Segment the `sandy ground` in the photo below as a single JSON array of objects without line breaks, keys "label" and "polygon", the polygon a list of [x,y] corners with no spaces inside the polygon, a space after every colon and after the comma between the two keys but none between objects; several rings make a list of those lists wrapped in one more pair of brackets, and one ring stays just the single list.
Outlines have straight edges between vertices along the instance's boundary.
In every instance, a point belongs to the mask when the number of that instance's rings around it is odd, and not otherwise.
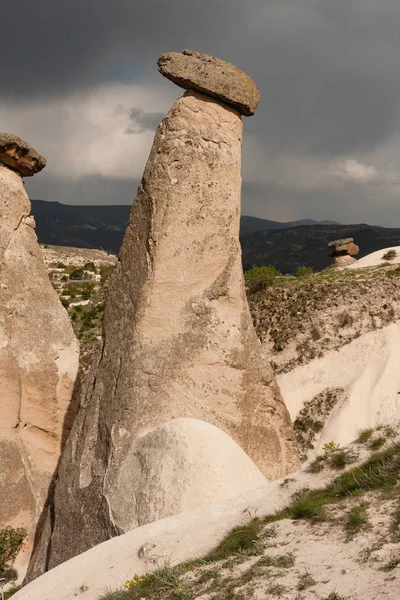
[{"label": "sandy ground", "polygon": [[[333,506],[327,507],[324,519],[317,522],[283,520],[265,526],[260,538],[261,548],[255,556],[235,555],[231,561],[198,566],[185,576],[192,581],[200,580],[203,570],[210,569],[216,570],[223,585],[233,584],[242,595],[238,598],[262,600],[277,596],[289,600],[327,600],[331,593],[336,592],[341,600],[376,600],[381,597],[395,600],[399,597],[400,567],[387,568],[389,562],[400,558],[400,530],[398,521],[394,521],[394,510],[400,503],[400,491],[395,487],[391,493],[378,491],[351,498]],[[16,600],[72,600],[78,597],[82,600],[96,600],[107,591],[118,589],[135,574],[145,574],[164,564],[176,564],[203,556],[217,545],[231,528],[252,518],[270,514],[287,505],[294,493],[300,489],[322,487],[339,474],[327,466],[320,473],[303,470],[283,480],[269,484],[232,499],[152,523],[110,540],[53,569],[24,588],[14,596]],[[345,525],[350,509],[360,503],[366,503],[367,523],[356,533],[350,534]],[[293,563],[286,568],[260,567],[256,564],[264,556],[293,555]],[[359,457],[353,466],[362,463],[371,453],[368,444],[355,443],[350,446]],[[223,597],[218,591],[205,595],[199,589],[198,599],[206,600]],[[307,574],[308,588],[300,589]]]},{"label": "sandy ground", "polygon": [[[359,268],[376,266],[385,264],[388,265],[395,265],[400,264],[400,246],[395,246],[376,251],[360,259],[356,262],[346,267],[342,267],[342,269],[357,269]],[[397,255],[390,261],[386,260],[382,257],[390,250],[395,251]]]}]

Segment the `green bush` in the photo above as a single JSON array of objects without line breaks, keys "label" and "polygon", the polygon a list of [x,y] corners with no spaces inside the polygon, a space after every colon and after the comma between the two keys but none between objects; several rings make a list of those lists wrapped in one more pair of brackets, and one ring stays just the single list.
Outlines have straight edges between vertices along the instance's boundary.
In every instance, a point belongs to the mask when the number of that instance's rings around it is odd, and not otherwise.
[{"label": "green bush", "polygon": [[314,273],[313,267],[301,266],[296,270],[295,276],[299,278],[302,277],[308,276]]},{"label": "green bush", "polygon": [[92,292],[94,288],[94,284],[89,284],[82,290],[81,295],[83,300],[87,300],[90,299]]},{"label": "green bush", "polygon": [[17,575],[15,571],[12,567],[14,561],[22,545],[27,533],[25,529],[21,528],[15,529],[9,526],[0,530],[0,577],[4,577],[8,581],[12,581],[16,579]]},{"label": "green bush", "polygon": [[93,262],[86,262],[83,268],[88,271],[90,271],[96,273],[96,268]]},{"label": "green bush", "polygon": [[246,282],[247,287],[250,293],[256,293],[265,289],[272,284],[277,277],[282,274],[275,267],[271,265],[267,266],[258,266],[254,265],[252,268],[244,273],[244,277]]},{"label": "green bush", "polygon": [[392,249],[390,250],[389,250],[382,256],[383,260],[388,261],[393,260],[397,255],[397,254],[396,250]]},{"label": "green bush", "polygon": [[345,524],[348,531],[352,533],[356,533],[357,532],[366,525],[368,524],[368,518],[366,510],[366,504],[362,504],[352,508],[349,513]]},{"label": "green bush", "polygon": [[208,562],[220,560],[228,557],[233,554],[247,552],[253,548],[261,530],[261,523],[258,519],[255,519],[244,525],[236,527],[230,531],[227,535],[221,542],[210,554],[206,556],[204,560]]},{"label": "green bush", "polygon": [[83,268],[79,267],[80,268],[75,268],[70,274],[69,276],[70,280],[78,280],[83,279],[84,275],[84,271]]}]

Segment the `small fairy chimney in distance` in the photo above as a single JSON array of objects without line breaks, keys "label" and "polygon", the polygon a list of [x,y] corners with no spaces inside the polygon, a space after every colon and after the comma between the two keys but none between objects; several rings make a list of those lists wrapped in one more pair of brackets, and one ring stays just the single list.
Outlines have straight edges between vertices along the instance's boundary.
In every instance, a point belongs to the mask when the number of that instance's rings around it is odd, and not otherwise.
[{"label": "small fairy chimney in distance", "polygon": [[344,267],[352,264],[358,259],[354,258],[359,252],[359,247],[355,244],[353,238],[348,238],[331,241],[327,244],[330,250],[330,255],[332,259],[331,267]]}]

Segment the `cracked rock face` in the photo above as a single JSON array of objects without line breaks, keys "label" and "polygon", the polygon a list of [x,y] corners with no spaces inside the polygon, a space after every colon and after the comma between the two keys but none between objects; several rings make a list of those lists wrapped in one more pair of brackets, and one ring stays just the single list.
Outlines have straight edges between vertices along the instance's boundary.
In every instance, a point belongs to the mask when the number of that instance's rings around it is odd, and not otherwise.
[{"label": "cracked rock face", "polygon": [[[150,432],[177,418],[197,419],[216,426],[231,437],[266,476],[273,479],[295,470],[299,464],[294,436],[289,416],[269,364],[263,354],[253,326],[245,294],[239,239],[242,125],[239,112],[223,103],[194,91],[189,91],[173,105],[159,126],[133,207],[116,269],[110,281],[104,319],[102,352],[87,383],[87,390],[61,461],[52,507],[53,521],[47,519],[30,568],[29,579],[99,543],[147,521],[144,498],[139,499],[137,483],[149,474],[145,462],[134,459],[139,439],[151,440]],[[149,503],[157,504],[157,518],[182,510],[180,502],[165,508],[154,485]],[[198,505],[211,501],[198,496]],[[179,461],[174,474],[179,482]]]},{"label": "cracked rock face", "polygon": [[46,165],[46,159],[35,151],[27,142],[15,135],[3,132],[0,132],[0,163],[1,163],[18,172],[21,176],[25,177],[32,176],[42,170]]},{"label": "cracked rock face", "polygon": [[43,508],[47,495],[50,481],[59,460],[61,444],[71,425],[70,402],[78,365],[78,345],[67,315],[50,283],[34,230],[34,222],[30,215],[30,203],[19,174],[0,164],[0,459],[0,527],[8,524],[27,527],[31,533]]},{"label": "cracked rock face", "polygon": [[160,73],[182,88],[196,90],[218,99],[236,108],[240,114],[247,116],[253,115],[258,105],[260,98],[260,93],[254,81],[245,73],[230,63],[208,55],[186,49],[183,53],[173,52],[163,54],[158,61],[158,66]]}]

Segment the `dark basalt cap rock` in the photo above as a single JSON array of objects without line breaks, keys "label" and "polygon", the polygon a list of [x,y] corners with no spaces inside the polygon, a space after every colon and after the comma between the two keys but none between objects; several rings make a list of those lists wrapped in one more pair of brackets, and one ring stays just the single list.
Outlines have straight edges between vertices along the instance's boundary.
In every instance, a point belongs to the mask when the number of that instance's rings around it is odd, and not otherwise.
[{"label": "dark basalt cap rock", "polygon": [[0,162],[10,168],[18,172],[21,176],[25,177],[32,176],[43,169],[46,165],[46,159],[37,153],[27,142],[15,135],[3,132],[0,132]]},{"label": "dark basalt cap rock", "polygon": [[185,89],[193,89],[213,97],[233,106],[243,115],[250,116],[254,114],[260,99],[260,92],[252,79],[245,73],[230,63],[208,55],[185,49],[182,53],[174,52],[164,53],[158,60],[158,68],[161,74],[172,81],[177,85]]}]

